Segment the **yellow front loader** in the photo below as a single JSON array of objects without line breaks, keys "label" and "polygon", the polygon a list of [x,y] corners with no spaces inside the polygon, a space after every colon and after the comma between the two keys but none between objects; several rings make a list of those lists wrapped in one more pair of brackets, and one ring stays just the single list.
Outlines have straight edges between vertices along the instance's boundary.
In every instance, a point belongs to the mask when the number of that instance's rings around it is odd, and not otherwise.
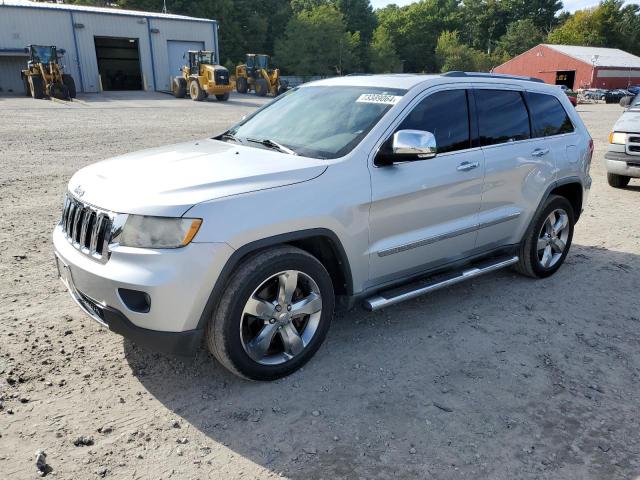
[{"label": "yellow front loader", "polygon": [[265,96],[269,94],[276,96],[286,91],[288,86],[287,81],[281,80],[279,69],[275,68],[270,68],[270,57],[265,54],[246,54],[245,64],[236,66],[236,88],[239,93],[246,93],[252,90],[259,96]]},{"label": "yellow front loader", "polygon": [[173,84],[173,93],[176,98],[183,98],[188,94],[193,101],[201,101],[210,95],[214,95],[218,101],[225,101],[229,99],[229,94],[235,87],[230,78],[228,70],[224,67],[216,63],[214,52],[208,51],[189,51],[185,53],[188,58],[188,65],[183,66],[181,70],[181,76],[175,77]]},{"label": "yellow front loader", "polygon": [[29,45],[26,50],[29,54],[27,69],[20,71],[24,84],[26,96],[31,96],[35,99],[41,99],[47,97],[51,97],[65,100],[69,100],[76,97],[76,89],[74,80],[71,75],[64,73],[60,61],[65,52],[63,49],[58,50],[55,46],[51,46]]}]

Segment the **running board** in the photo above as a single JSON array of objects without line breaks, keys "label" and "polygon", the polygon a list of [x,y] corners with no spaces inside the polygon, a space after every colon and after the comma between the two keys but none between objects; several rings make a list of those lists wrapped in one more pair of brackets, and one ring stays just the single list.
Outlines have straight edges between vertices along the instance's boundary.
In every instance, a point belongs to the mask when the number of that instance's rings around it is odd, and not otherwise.
[{"label": "running board", "polygon": [[403,286],[380,292],[364,301],[364,307],[370,311],[375,311],[391,305],[415,298],[422,295],[442,288],[447,287],[478,276],[504,268],[518,262],[519,258],[516,256],[511,257],[503,257],[481,262],[464,270],[440,275],[411,283]]}]

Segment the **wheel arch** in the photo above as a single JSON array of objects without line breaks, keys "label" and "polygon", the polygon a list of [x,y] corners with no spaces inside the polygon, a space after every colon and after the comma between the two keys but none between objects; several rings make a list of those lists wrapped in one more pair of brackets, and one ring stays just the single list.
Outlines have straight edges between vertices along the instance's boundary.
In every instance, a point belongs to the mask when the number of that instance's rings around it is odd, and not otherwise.
[{"label": "wheel arch", "polygon": [[324,228],[316,228],[282,234],[257,240],[242,246],[233,253],[223,268],[215,283],[199,320],[197,328],[204,328],[209,320],[226,285],[235,268],[249,255],[279,245],[290,245],[302,249],[317,258],[327,270],[333,282],[336,295],[353,295],[353,283],[351,269],[347,255],[337,235],[331,230]]},{"label": "wheel arch", "polygon": [[551,195],[558,195],[566,198],[571,204],[573,208],[576,223],[581,214],[583,205],[583,185],[577,177],[575,178],[568,178],[558,182],[552,188],[545,197],[543,203]]}]

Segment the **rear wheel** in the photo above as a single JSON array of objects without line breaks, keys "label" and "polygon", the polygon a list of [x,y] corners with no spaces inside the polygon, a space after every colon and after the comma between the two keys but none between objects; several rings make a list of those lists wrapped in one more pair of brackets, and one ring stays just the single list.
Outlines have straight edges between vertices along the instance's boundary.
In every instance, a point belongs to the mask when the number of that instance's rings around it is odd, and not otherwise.
[{"label": "rear wheel", "polygon": [[175,77],[173,84],[173,93],[176,98],[185,98],[187,91],[187,83],[185,79],[181,77]]},{"label": "rear wheel", "polygon": [[238,77],[236,81],[236,88],[237,92],[243,94],[247,93],[248,89],[248,85],[247,80],[245,77]]},{"label": "rear wheel", "polygon": [[39,76],[35,76],[31,75],[33,76],[29,76],[30,89],[32,98],[37,99],[42,99],[45,95],[45,91],[43,79]]},{"label": "rear wheel", "polygon": [[536,278],[544,278],[550,276],[558,270],[564,261],[569,251],[573,235],[575,220],[574,212],[571,204],[566,198],[555,195],[551,195],[540,212],[535,217],[521,244],[519,251],[519,261],[515,266],[516,270],[525,275]]},{"label": "rear wheel", "polygon": [[226,93],[218,95],[215,95],[216,99],[219,101],[226,101],[228,100],[230,96],[229,92],[226,92]]},{"label": "rear wheel", "polygon": [[72,76],[68,74],[63,74],[62,79],[64,84],[68,91],[69,97],[72,98],[76,98],[76,93],[77,95],[75,82]]},{"label": "rear wheel", "polygon": [[608,183],[611,187],[618,188],[625,188],[629,183],[631,177],[608,173],[607,172],[607,177]]},{"label": "rear wheel", "polygon": [[262,97],[267,95],[268,91],[268,86],[267,82],[264,78],[260,78],[256,80],[255,85],[255,92],[257,96],[261,96]]},{"label": "rear wheel", "polygon": [[272,380],[291,374],[305,364],[316,352],[325,338],[333,315],[334,297],[332,281],[324,266],[313,256],[302,250],[293,247],[283,246],[260,252],[247,258],[237,269],[231,278],[207,327],[206,334],[208,348],[221,364],[237,375],[254,380]]},{"label": "rear wheel", "polygon": [[191,99],[195,101],[201,101],[205,99],[206,95],[205,91],[202,88],[197,80],[192,80],[189,85],[189,91]]}]

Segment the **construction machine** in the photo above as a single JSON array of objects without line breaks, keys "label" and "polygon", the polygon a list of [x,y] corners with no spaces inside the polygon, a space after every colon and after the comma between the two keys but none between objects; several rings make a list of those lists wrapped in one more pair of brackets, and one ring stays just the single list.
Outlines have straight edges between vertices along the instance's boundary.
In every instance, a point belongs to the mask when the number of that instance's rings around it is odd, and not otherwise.
[{"label": "construction machine", "polygon": [[202,101],[209,95],[215,95],[216,99],[220,101],[225,101],[229,99],[229,94],[234,88],[227,69],[216,62],[215,53],[211,51],[189,51],[184,54],[188,59],[188,64],[181,68],[181,76],[175,77],[173,84],[173,93],[176,98],[184,98],[188,93],[191,99],[195,101]]},{"label": "construction machine", "polygon": [[276,96],[287,90],[288,85],[286,81],[281,80],[279,69],[270,67],[270,59],[269,55],[263,54],[246,54],[245,64],[236,66],[236,88],[239,93],[246,93],[252,90],[259,96],[265,96],[269,94]]},{"label": "construction machine", "polygon": [[28,65],[26,70],[22,70],[21,74],[24,84],[26,96],[31,96],[35,99],[41,99],[47,97],[69,100],[76,97],[76,89],[74,80],[72,76],[63,72],[63,68],[61,61],[65,51],[54,46],[29,45],[25,50],[29,55]]}]

